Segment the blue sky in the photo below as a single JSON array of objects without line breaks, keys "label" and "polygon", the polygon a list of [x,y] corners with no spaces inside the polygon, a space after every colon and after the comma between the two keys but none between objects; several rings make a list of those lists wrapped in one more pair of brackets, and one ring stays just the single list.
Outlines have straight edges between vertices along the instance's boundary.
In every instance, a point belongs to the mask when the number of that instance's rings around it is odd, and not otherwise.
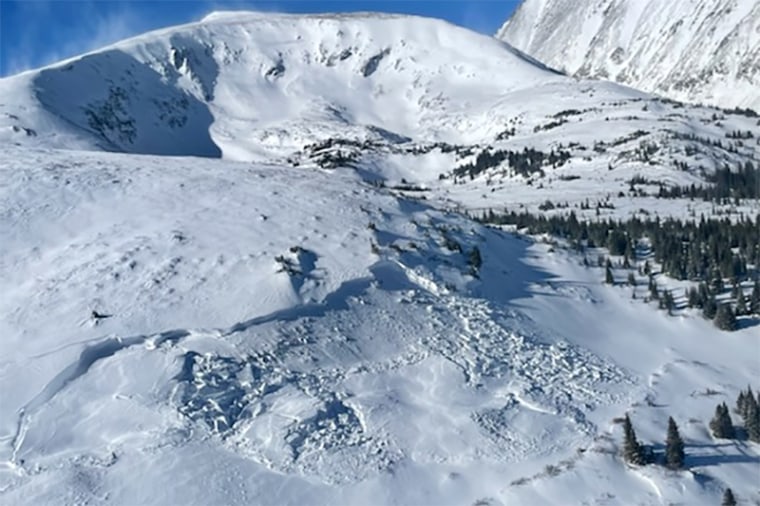
[{"label": "blue sky", "polygon": [[58,61],[149,30],[198,20],[213,10],[247,10],[300,12],[388,11],[438,17],[483,33],[493,34],[519,4],[521,0],[429,0],[425,1],[407,0],[378,1],[372,0],[336,1],[298,0],[261,1],[247,0],[0,0],[0,76],[5,76]]}]

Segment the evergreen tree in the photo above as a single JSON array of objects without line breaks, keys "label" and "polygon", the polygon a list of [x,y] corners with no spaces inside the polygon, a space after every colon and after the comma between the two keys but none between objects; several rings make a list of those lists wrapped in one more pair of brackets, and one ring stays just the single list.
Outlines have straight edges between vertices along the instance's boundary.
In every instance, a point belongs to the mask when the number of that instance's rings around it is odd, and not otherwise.
[{"label": "evergreen tree", "polygon": [[714,318],[714,324],[720,329],[726,331],[731,331],[736,330],[736,317],[729,303],[719,305]]},{"label": "evergreen tree", "polygon": [[739,415],[743,417],[745,412],[746,396],[745,391],[741,389],[736,401],[736,406],[735,410]]},{"label": "evergreen tree", "polygon": [[644,455],[644,450],[641,444],[638,442],[628,414],[626,414],[623,427],[624,433],[624,439],[623,456],[626,461],[632,464],[639,465],[643,465],[646,463]]},{"label": "evergreen tree", "polygon": [[703,304],[701,304],[700,296],[698,290],[694,287],[690,287],[687,294],[688,301],[688,305],[690,308],[699,307]]},{"label": "evergreen tree", "polygon": [[741,286],[739,281],[737,278],[733,278],[732,281],[732,286],[731,297],[735,299],[738,299],[739,294],[741,290]]},{"label": "evergreen tree", "polygon": [[736,302],[736,312],[735,310],[736,315],[741,315],[750,314],[748,307],[746,298],[740,286]]},{"label": "evergreen tree", "polygon": [[749,307],[749,311],[756,314],[760,314],[760,280],[756,279],[754,283],[753,289],[750,298]]},{"label": "evergreen tree", "polygon": [[656,281],[655,281],[653,276],[650,275],[649,281],[649,285],[650,297],[654,300],[659,300],[659,292]]},{"label": "evergreen tree", "polygon": [[471,251],[469,255],[468,262],[475,271],[479,270],[482,264],[482,259],[481,254],[479,249],[476,245]]},{"label": "evergreen tree", "polygon": [[744,419],[744,423],[749,439],[754,442],[760,443],[760,407],[754,397],[751,397],[752,401],[747,401],[747,413]]},{"label": "evergreen tree", "polygon": [[732,491],[729,487],[725,489],[722,501],[721,506],[736,506],[737,504],[736,500]]},{"label": "evergreen tree", "polygon": [[753,393],[750,385],[749,384],[745,393],[744,391],[744,402],[739,408],[739,414],[746,420],[750,411],[751,411],[753,405],[757,406],[757,402],[754,397],[754,393]]},{"label": "evergreen tree", "polygon": [[736,436],[727,405],[723,403],[716,406],[715,416],[714,416],[709,425],[714,437],[724,439],[732,439]]},{"label": "evergreen tree", "polygon": [[608,264],[605,269],[605,283],[608,284],[614,284],[614,276],[612,272],[611,266],[612,265]]},{"label": "evergreen tree", "polygon": [[666,466],[672,469],[677,469],[683,467],[685,455],[684,450],[684,443],[680,436],[676,423],[672,417],[669,417],[666,441],[665,456]]},{"label": "evergreen tree", "polygon": [[625,253],[624,253],[626,261],[629,265],[629,259],[635,259],[635,254],[633,242],[632,240],[627,240],[626,243]]},{"label": "evergreen tree", "polygon": [[717,310],[717,303],[714,296],[710,296],[706,301],[703,308],[703,316],[708,319],[712,320],[716,316]]},{"label": "evergreen tree", "polygon": [[722,276],[720,270],[716,267],[715,267],[712,275],[712,279],[710,283],[710,287],[713,294],[719,294],[723,292],[725,288]]}]

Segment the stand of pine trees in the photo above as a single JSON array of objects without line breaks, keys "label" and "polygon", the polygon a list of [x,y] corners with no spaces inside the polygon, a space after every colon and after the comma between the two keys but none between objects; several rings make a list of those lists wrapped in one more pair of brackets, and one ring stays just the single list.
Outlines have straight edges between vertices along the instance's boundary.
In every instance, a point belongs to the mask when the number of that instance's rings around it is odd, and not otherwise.
[{"label": "stand of pine trees", "polygon": [[[643,239],[647,239],[651,245],[655,260],[662,265],[663,273],[675,279],[697,281],[699,285],[688,290],[686,296],[689,307],[701,309],[704,317],[713,321],[718,328],[731,331],[737,328],[737,315],[760,315],[760,273],[757,268],[760,263],[760,214],[754,220],[744,217],[736,223],[726,219],[702,218],[695,222],[669,218],[664,220],[632,218],[626,221],[603,220],[597,221],[580,221],[573,210],[567,215],[544,216],[510,211],[498,214],[491,210],[476,218],[481,222],[498,225],[513,225],[532,234],[549,234],[568,240],[577,251],[582,252],[587,248],[606,247],[612,255],[624,255],[624,265],[634,261],[636,245]],[[725,291],[725,278],[731,282],[734,302],[718,302],[717,297]],[[674,308],[673,293],[664,294],[659,305],[671,312]],[[653,300],[661,299],[656,283],[650,278],[650,293]],[[751,293],[747,297],[740,285],[748,280],[754,281]],[[605,267],[605,283],[615,282],[608,262]]]},{"label": "stand of pine trees", "polygon": [[[756,397],[749,385],[746,391],[742,390],[737,398],[736,411],[742,416],[748,436],[751,441],[760,443],[760,392]],[[651,451],[639,442],[628,413],[626,414],[623,423],[624,438],[622,456],[626,462],[636,465],[645,465],[655,461]],[[680,435],[677,424],[673,418],[669,416],[664,455],[664,465],[670,469],[676,470],[684,467],[685,461],[685,445]],[[731,419],[728,406],[724,402],[716,406],[715,414],[709,425],[714,437],[726,439],[734,439],[737,435]],[[736,506],[737,502],[733,492],[730,488],[726,488],[723,495],[721,506]]]},{"label": "stand of pine trees", "polygon": [[[651,452],[648,452],[645,446],[638,442],[632,423],[627,413],[623,421],[624,441],[622,454],[624,459],[629,463],[636,465],[645,465],[654,461]],[[673,469],[678,469],[683,467],[685,458],[685,445],[679,433],[677,425],[673,418],[669,416],[665,448],[664,462],[667,467]]]},{"label": "stand of pine trees", "polygon": [[[657,197],[662,198],[679,198],[700,199],[708,201],[724,202],[729,199],[755,199],[760,198],[760,167],[756,168],[750,160],[743,165],[739,165],[734,171],[727,166],[717,169],[713,174],[703,174],[710,186],[699,186],[691,185],[687,187],[681,186],[667,187],[661,184]],[[631,187],[636,183],[632,182]]]},{"label": "stand of pine trees", "polygon": [[560,147],[556,150],[552,149],[549,153],[526,147],[522,151],[500,150],[493,151],[485,150],[478,154],[474,162],[465,164],[453,170],[452,174],[455,178],[463,178],[467,176],[471,179],[488,170],[497,167],[506,160],[511,170],[516,174],[526,177],[536,173],[543,177],[545,173],[543,167],[557,168],[565,164],[571,158],[571,153]]}]

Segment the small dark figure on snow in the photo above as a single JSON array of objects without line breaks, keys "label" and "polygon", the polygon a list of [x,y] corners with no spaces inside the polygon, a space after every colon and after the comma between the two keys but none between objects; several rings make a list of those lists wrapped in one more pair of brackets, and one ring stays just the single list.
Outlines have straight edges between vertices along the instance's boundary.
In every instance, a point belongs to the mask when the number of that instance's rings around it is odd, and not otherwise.
[{"label": "small dark figure on snow", "polygon": [[91,318],[97,321],[103,319],[112,317],[112,315],[108,314],[102,314],[95,310],[93,310],[91,314]]}]

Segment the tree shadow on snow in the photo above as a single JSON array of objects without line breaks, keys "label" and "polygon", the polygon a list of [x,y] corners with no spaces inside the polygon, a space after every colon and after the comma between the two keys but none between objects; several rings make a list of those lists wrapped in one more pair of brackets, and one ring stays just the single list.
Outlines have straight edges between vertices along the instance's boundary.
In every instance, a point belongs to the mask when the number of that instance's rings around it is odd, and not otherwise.
[{"label": "tree shadow on snow", "polygon": [[372,278],[367,277],[344,282],[333,292],[320,302],[305,304],[281,310],[262,316],[239,322],[230,327],[225,333],[227,335],[247,330],[255,326],[275,321],[288,322],[307,317],[322,317],[330,311],[349,309],[348,299],[362,294],[372,285]]},{"label": "tree shadow on snow", "polygon": [[727,464],[749,463],[760,464],[760,458],[745,454],[715,455],[688,455],[688,446],[686,447],[687,455],[685,459],[685,467],[700,467],[713,466]]},{"label": "tree shadow on snow", "polygon": [[737,320],[737,330],[752,328],[760,325],[760,318],[750,317],[738,317]]},{"label": "tree shadow on snow", "polygon": [[[371,276],[344,282],[322,301],[304,304],[240,322],[230,327],[227,334],[244,331],[255,326],[275,321],[293,321],[306,317],[320,317],[332,311],[349,309],[349,298],[362,296],[372,286],[384,291],[427,290],[434,292],[454,291],[460,296],[484,299],[497,310],[508,305],[516,299],[529,297],[537,293],[532,287],[558,281],[552,274],[528,263],[532,241],[498,229],[489,228],[455,215],[449,220],[440,219],[441,211],[423,203],[400,198],[398,202],[401,210],[413,220],[422,213],[431,233],[422,249],[409,248],[410,241],[419,242],[419,238],[407,237],[388,230],[375,230],[376,240],[386,251],[378,261],[369,268]],[[468,258],[475,246],[480,250],[484,262],[471,279],[472,267]],[[447,236],[452,243],[460,246],[460,250],[449,250],[439,243]],[[449,286],[457,280],[468,280],[464,286]],[[420,280],[413,273],[420,271]]]}]

